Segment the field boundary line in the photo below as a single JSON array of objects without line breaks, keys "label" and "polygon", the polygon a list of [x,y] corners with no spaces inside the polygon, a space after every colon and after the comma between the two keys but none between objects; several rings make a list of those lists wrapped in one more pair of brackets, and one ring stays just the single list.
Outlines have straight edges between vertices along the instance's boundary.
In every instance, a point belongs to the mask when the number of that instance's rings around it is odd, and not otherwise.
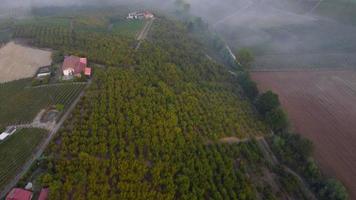
[{"label": "field boundary line", "polygon": [[89,83],[87,82],[72,82],[70,83],[60,83],[48,84],[36,86],[26,86],[25,89],[43,88],[48,87],[62,86],[65,85],[85,85]]},{"label": "field boundary line", "polygon": [[255,68],[248,70],[251,72],[305,72],[318,71],[322,72],[345,71],[356,71],[356,68],[352,68],[350,67],[348,68],[291,68],[287,69],[279,68],[270,68],[272,69],[265,68],[257,69],[259,68]]}]

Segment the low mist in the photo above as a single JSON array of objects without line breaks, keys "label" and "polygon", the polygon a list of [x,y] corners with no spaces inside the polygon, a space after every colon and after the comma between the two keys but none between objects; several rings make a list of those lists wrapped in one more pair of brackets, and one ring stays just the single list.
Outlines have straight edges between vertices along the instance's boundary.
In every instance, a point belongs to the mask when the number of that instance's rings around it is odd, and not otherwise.
[{"label": "low mist", "polygon": [[[318,13],[319,7],[323,5],[323,0],[184,0],[179,0],[190,4],[190,14],[202,17],[205,21],[209,22],[209,26],[212,31],[216,31],[222,36],[235,52],[242,48],[249,48],[257,57],[255,65],[261,67],[354,67],[356,64],[356,28],[351,25],[342,23],[334,19]],[[145,6],[164,11],[174,4],[175,0],[59,0],[6,0],[1,3],[0,10],[2,15],[11,14],[27,13],[33,8],[52,6],[105,6],[115,4],[144,4]]]}]

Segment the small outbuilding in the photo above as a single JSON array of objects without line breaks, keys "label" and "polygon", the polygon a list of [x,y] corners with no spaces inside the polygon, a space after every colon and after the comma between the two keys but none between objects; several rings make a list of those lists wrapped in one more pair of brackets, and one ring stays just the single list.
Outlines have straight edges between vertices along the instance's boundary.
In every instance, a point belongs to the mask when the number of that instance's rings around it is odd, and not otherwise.
[{"label": "small outbuilding", "polygon": [[8,127],[4,132],[0,134],[0,141],[4,140],[9,136],[10,136],[15,133],[17,129],[16,128],[16,127],[11,126],[13,127]]},{"label": "small outbuilding", "polygon": [[31,200],[33,195],[31,191],[29,191],[19,188],[13,188],[8,194],[6,197],[6,200]]},{"label": "small outbuilding", "polygon": [[40,67],[37,72],[36,75],[37,78],[41,78],[46,77],[51,75],[51,71],[50,66],[43,66],[45,67]]},{"label": "small outbuilding", "polygon": [[32,190],[33,184],[30,182],[26,184],[25,189],[26,190]]}]

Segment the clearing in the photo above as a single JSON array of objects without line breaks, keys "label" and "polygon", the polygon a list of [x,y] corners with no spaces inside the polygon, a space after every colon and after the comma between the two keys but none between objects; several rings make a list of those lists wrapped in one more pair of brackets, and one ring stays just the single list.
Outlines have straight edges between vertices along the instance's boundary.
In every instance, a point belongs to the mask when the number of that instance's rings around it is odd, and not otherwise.
[{"label": "clearing", "polygon": [[356,199],[356,173],[355,169],[356,165],[356,129],[356,71],[350,70],[311,70],[299,71],[252,72],[253,79],[257,81],[260,89],[264,90],[271,89],[279,94],[282,104],[287,111],[296,131],[314,142],[315,146],[315,155],[323,170],[327,174],[338,178],[347,186],[351,199]]},{"label": "clearing", "polygon": [[109,28],[113,33],[126,36],[133,36],[137,35],[144,26],[145,25],[145,21],[141,20],[130,20],[132,21],[124,20],[118,20],[117,22],[110,24]]},{"label": "clearing", "polygon": [[14,42],[10,42],[3,46],[0,50],[0,83],[7,82],[19,79],[31,77],[34,75],[39,67],[49,65],[51,64],[51,52],[21,45]]}]

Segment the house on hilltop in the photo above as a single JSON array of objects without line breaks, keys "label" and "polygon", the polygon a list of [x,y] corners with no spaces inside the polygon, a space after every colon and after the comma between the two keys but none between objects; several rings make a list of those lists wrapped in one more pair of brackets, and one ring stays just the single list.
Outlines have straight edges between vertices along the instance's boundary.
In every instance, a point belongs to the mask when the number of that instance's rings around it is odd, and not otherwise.
[{"label": "house on hilltop", "polygon": [[148,11],[138,12],[137,10],[136,12],[132,12],[128,14],[127,19],[152,19],[154,18],[154,14]]},{"label": "house on hilltop", "polygon": [[66,56],[63,63],[62,67],[62,71],[64,76],[69,77],[73,76],[80,77],[82,73],[87,76],[91,76],[91,68],[87,66],[87,58],[83,58],[75,56]]}]

